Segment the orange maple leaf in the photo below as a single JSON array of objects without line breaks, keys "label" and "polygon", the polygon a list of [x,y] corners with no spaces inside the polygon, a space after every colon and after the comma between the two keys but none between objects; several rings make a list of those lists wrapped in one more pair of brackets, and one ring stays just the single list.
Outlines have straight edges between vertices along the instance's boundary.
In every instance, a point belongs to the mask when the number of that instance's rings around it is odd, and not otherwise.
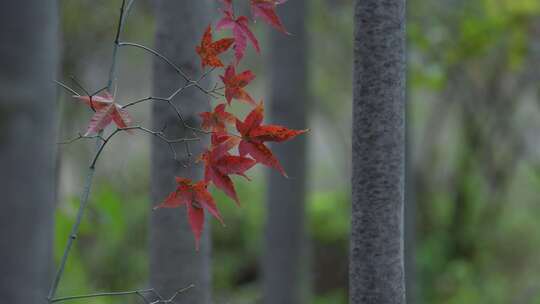
[{"label": "orange maple leaf", "polygon": [[213,42],[212,39],[212,29],[210,24],[206,30],[202,38],[200,45],[196,47],[196,52],[201,58],[202,69],[206,66],[217,67],[223,67],[224,65],[220,59],[219,59],[218,55],[228,50],[234,42],[234,38],[226,38]]},{"label": "orange maple leaf", "polygon": [[242,136],[242,140],[239,144],[239,152],[240,156],[251,155],[257,162],[278,170],[283,176],[288,177],[278,160],[264,143],[269,141],[274,142],[282,142],[293,138],[308,131],[309,130],[297,130],[289,129],[285,127],[277,125],[261,125],[264,118],[264,111],[262,102],[248,114],[244,121],[236,120],[236,127]]}]

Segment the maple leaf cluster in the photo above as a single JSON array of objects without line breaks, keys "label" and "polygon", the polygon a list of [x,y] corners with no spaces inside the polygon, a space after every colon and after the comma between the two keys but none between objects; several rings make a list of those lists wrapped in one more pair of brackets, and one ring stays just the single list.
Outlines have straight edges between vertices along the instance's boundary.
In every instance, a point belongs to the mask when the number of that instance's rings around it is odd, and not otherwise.
[{"label": "maple leaf cluster", "polygon": [[[257,164],[261,164],[279,171],[283,176],[287,176],[279,161],[265,144],[267,142],[283,142],[306,132],[306,130],[292,130],[283,126],[263,124],[264,116],[264,106],[262,100],[258,105],[245,89],[255,78],[255,74],[249,70],[237,73],[236,68],[244,57],[249,42],[257,53],[261,52],[259,42],[250,28],[250,19],[246,16],[235,16],[232,0],[221,0],[223,6],[221,10],[222,17],[214,28],[218,31],[230,29],[233,37],[213,41],[212,24],[207,27],[196,50],[201,60],[201,67],[224,68],[224,73],[219,77],[223,83],[225,92],[225,101],[217,105],[213,110],[199,114],[202,119],[202,128],[212,133],[210,146],[198,157],[204,165],[204,180],[196,182],[182,178],[177,178],[177,189],[168,196],[158,207],[178,207],[185,204],[188,212],[188,217],[195,239],[197,249],[203,226],[205,209],[223,224],[220,214],[207,188],[211,183],[239,205],[240,203],[231,175],[238,175],[250,180],[245,173]],[[250,0],[253,18],[259,18],[283,33],[288,33],[276,12],[276,6],[287,0]],[[253,107],[247,116],[242,120],[226,110],[235,100],[247,104]],[[234,61],[226,66],[220,57],[232,47],[234,51]],[[233,152],[237,147],[238,155]],[[228,130],[234,129],[234,133]]]},{"label": "maple leaf cluster", "polygon": [[[237,73],[237,67],[244,57],[249,42],[257,53],[261,52],[259,42],[250,28],[251,19],[246,16],[235,16],[233,0],[220,0],[222,16],[215,26],[216,31],[230,30],[233,36],[214,41],[211,23],[204,32],[200,44],[194,48],[200,58],[202,69],[209,67],[216,69],[223,68],[223,74],[219,76],[223,84],[225,100],[219,103],[210,111],[198,114],[202,118],[201,130],[211,134],[210,144],[197,159],[204,165],[204,178],[198,182],[177,176],[175,191],[171,192],[164,201],[155,208],[175,208],[183,206],[187,208],[188,220],[194,235],[197,250],[203,229],[205,210],[223,224],[217,205],[208,189],[211,184],[222,191],[240,206],[240,202],[231,175],[241,176],[249,180],[246,172],[258,164],[273,168],[286,177],[285,171],[266,143],[286,141],[306,132],[306,130],[292,130],[280,125],[263,124],[264,116],[264,106],[262,101],[257,103],[245,88],[257,77],[252,71],[248,70]],[[117,128],[129,131],[132,120],[127,111],[119,104],[114,101],[114,97],[108,92],[93,96],[73,96],[95,111],[84,136],[96,135],[113,122]],[[252,19],[259,18],[284,34],[288,33],[276,12],[276,7],[287,0],[250,0]],[[240,119],[227,110],[235,101],[241,102],[253,107],[244,119]],[[232,47],[234,51],[234,61],[225,65],[221,58]]]},{"label": "maple leaf cluster", "polygon": [[[245,89],[255,78],[255,74],[249,70],[237,73],[236,67],[244,57],[249,42],[257,53],[261,52],[259,42],[250,28],[250,19],[246,16],[235,16],[232,0],[222,0],[222,17],[214,28],[219,31],[227,29],[231,30],[233,37],[213,41],[212,24],[207,27],[196,50],[201,60],[201,67],[224,68],[224,73],[220,77],[225,89],[225,101],[217,105],[213,110],[199,114],[202,119],[202,128],[212,133],[210,146],[198,157],[204,165],[204,180],[196,182],[183,178],[177,178],[177,188],[157,208],[163,207],[168,208],[186,205],[189,222],[195,238],[197,250],[203,226],[205,209],[222,223],[223,223],[217,207],[208,190],[210,183],[222,191],[239,205],[240,203],[231,175],[238,175],[248,179],[245,173],[257,164],[261,164],[279,171],[283,176],[287,176],[279,161],[265,144],[267,142],[281,142],[294,138],[307,130],[292,130],[283,126],[263,124],[264,116],[264,106],[262,100],[258,105]],[[275,11],[277,5],[284,3],[287,0],[250,0],[253,18],[259,18],[284,33],[288,33]],[[254,107],[243,121],[227,110],[234,100],[245,103]],[[234,50],[234,61],[226,66],[219,56],[228,51],[232,46]],[[237,147],[238,155],[233,152]],[[234,133],[228,130],[234,129]]]}]

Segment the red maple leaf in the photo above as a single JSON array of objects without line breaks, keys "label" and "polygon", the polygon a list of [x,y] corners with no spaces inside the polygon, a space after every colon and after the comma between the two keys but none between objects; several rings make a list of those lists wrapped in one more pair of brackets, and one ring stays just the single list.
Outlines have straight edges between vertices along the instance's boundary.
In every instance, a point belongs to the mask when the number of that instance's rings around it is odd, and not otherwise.
[{"label": "red maple leaf", "polygon": [[226,69],[224,75],[220,75],[220,77],[225,86],[225,96],[229,105],[234,98],[252,105],[256,105],[255,101],[252,98],[244,89],[256,76],[249,70],[243,72],[239,74],[236,74],[235,68],[233,65],[229,65]]},{"label": "red maple leaf", "polygon": [[232,181],[229,175],[234,174],[246,177],[245,172],[255,165],[256,161],[248,157],[232,155],[228,152],[240,142],[240,139],[236,137],[232,137],[226,134],[213,134],[212,139],[213,147],[202,154],[200,158],[205,162],[205,182],[213,182],[215,186],[223,191],[239,205],[239,200]]},{"label": "red maple leaf", "polygon": [[109,92],[105,92],[101,95],[91,96],[73,96],[93,109],[95,112],[90,121],[85,136],[97,133],[107,127],[110,123],[114,122],[118,128],[126,128],[130,126],[132,119],[128,112],[113,100],[113,96]]},{"label": "red maple leaf", "polygon": [[275,11],[277,5],[284,4],[287,0],[251,0],[251,8],[254,18],[259,17],[269,24],[285,34],[289,34],[282,23]]},{"label": "red maple leaf", "polygon": [[206,30],[202,38],[200,45],[196,47],[196,53],[201,57],[202,65],[202,69],[206,66],[217,67],[223,67],[224,65],[218,57],[218,55],[228,50],[235,40],[232,38],[226,38],[213,42],[212,39],[212,30],[210,24]]},{"label": "red maple leaf", "polygon": [[187,209],[188,219],[190,226],[195,238],[197,251],[199,248],[199,243],[204,224],[204,208],[209,212],[224,225],[223,221],[213,198],[207,188],[208,184],[204,181],[200,181],[194,184],[190,179],[176,177],[177,187],[175,191],[170,193],[164,201],[154,208],[176,208],[185,205]]},{"label": "red maple leaf", "polygon": [[236,127],[238,131],[242,135],[242,139],[239,145],[239,152],[240,156],[251,155],[257,162],[278,170],[283,175],[287,177],[286,173],[277,159],[270,150],[264,143],[269,141],[274,142],[282,142],[293,138],[308,131],[306,130],[294,130],[278,125],[261,125],[264,118],[264,110],[262,102],[248,114],[244,121],[236,120]]},{"label": "red maple leaf", "polygon": [[225,111],[226,104],[220,104],[215,107],[213,112],[203,112],[198,115],[203,119],[202,125],[202,129],[205,130],[215,132],[222,133],[226,132],[226,125],[231,124],[235,122],[235,116],[229,112]]},{"label": "red maple leaf", "polygon": [[227,29],[232,29],[233,35],[235,42],[234,48],[235,52],[236,61],[237,65],[244,56],[247,45],[247,41],[248,39],[259,54],[260,52],[260,47],[257,39],[253,33],[250,29],[248,24],[249,22],[248,17],[242,16],[235,18],[232,6],[231,0],[224,0],[225,6],[223,10],[224,16],[219,21],[216,27],[216,30]]}]

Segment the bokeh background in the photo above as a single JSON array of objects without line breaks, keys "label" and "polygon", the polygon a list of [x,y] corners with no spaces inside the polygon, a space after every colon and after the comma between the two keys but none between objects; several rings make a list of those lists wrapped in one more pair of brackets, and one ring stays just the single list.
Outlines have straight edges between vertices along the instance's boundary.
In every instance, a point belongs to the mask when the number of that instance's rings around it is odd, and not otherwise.
[{"label": "bokeh background", "polygon": [[[536,0],[409,0],[408,5],[408,144],[406,224],[407,285],[411,303],[517,303],[540,303],[540,139],[540,2]],[[311,295],[309,303],[346,303],[350,190],[349,180],[352,84],[353,12],[351,0],[309,0],[306,12],[309,102],[307,107],[310,129],[308,154],[296,156],[308,159],[307,225],[309,270],[306,287]],[[103,290],[137,289],[146,283],[148,264],[149,155],[150,141],[149,137],[121,135],[108,147],[100,162],[89,209],[59,293],[77,294]],[[238,180],[237,189],[244,205],[239,209],[220,193],[216,193],[227,227],[213,226],[213,278],[215,303],[257,303],[260,299],[260,261],[264,216],[265,170],[256,170],[250,183]],[[98,89],[107,75],[110,57],[110,41],[116,26],[117,2],[107,0],[64,0],[60,2],[61,32],[61,78],[67,81],[72,74],[91,90]],[[77,210],[85,169],[93,148],[93,143],[78,142],[59,147],[59,189],[55,228],[55,258],[59,260]],[[137,50],[122,50],[118,82],[120,98],[132,100],[150,95],[152,57]],[[90,113],[59,90],[59,141],[72,137],[86,126]],[[140,1],[134,8],[124,35],[125,39],[153,46],[154,16],[149,1]],[[259,76],[249,90],[256,96],[268,96],[267,27],[256,24],[264,54],[259,57],[249,49],[247,63]],[[134,114],[138,120],[148,119],[150,106],[142,105]],[[130,300],[101,298],[86,303],[124,303]]]}]

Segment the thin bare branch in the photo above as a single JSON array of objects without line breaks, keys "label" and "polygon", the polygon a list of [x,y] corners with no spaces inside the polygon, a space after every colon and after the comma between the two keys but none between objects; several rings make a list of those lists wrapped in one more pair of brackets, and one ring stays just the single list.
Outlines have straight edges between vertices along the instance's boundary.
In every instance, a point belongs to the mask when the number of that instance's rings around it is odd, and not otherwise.
[{"label": "thin bare branch", "polygon": [[149,96],[151,97],[148,97],[136,100],[137,101],[130,102],[125,105],[122,106],[124,109],[138,104],[146,101],[150,101],[156,98]]},{"label": "thin bare branch", "polygon": [[103,151],[105,147],[116,134],[123,131],[138,130],[156,137],[166,143],[169,147],[175,161],[179,162],[176,151],[173,144],[184,142],[182,143],[186,143],[192,141],[197,141],[201,139],[197,137],[189,138],[183,138],[169,139],[160,131],[154,131],[144,127],[140,126],[131,126],[124,128],[118,128],[105,138],[102,144],[95,154],[90,166],[91,168],[95,167],[96,163]]},{"label": "thin bare branch", "polygon": [[78,80],[75,76],[71,75],[70,78],[77,86],[78,87],[88,96],[94,96],[90,94],[82,84]]},{"label": "thin bare branch", "polygon": [[[48,296],[49,302],[54,298],[57,289],[61,278],[62,278],[67,260],[74,241],[77,237],[78,232],[82,219],[85,210],[89,200],[88,200],[92,184],[92,182],[95,171],[94,167],[90,167],[88,173],[85,184],[85,187],[82,194],[80,206],[78,210],[76,220],[73,226],[65,249],[58,269],[56,274]],[[99,139],[97,143],[98,147],[100,144]]]},{"label": "thin bare branch", "polygon": [[205,71],[199,78],[196,82],[199,83],[209,75],[217,68],[213,67],[212,68]]},{"label": "thin bare branch", "polygon": [[153,49],[143,45],[137,43],[125,42],[120,42],[119,41],[118,46],[122,47],[125,46],[129,46],[141,49],[146,51],[161,59],[171,66],[175,71],[183,77],[185,81],[191,81],[191,80],[188,76],[180,67],[176,65],[170,60],[166,57],[157,51]]},{"label": "thin bare branch", "polygon": [[126,291],[116,292],[106,292],[89,294],[83,295],[79,295],[63,297],[50,300],[50,303],[55,303],[67,301],[84,299],[102,297],[112,297],[119,296],[134,295],[147,293],[151,293],[153,289],[147,289],[143,290]]},{"label": "thin bare branch", "polygon": [[188,124],[184,118],[178,106],[177,106],[171,101],[174,97],[185,89],[190,86],[190,84],[183,86],[178,89],[168,97],[166,98],[159,97],[155,97],[151,96],[136,100],[125,105],[121,108],[127,108],[143,102],[150,101],[150,102],[157,101],[165,102],[173,109],[180,121],[183,127],[190,130],[203,134],[210,134],[213,132],[203,130],[199,128],[193,127]]},{"label": "thin bare branch", "polygon": [[[49,302],[52,303],[52,301],[55,297],[58,286],[63,275],[70,252],[78,233],[79,229],[84,213],[89,201],[89,197],[95,170],[95,164],[92,164],[89,168],[87,177],[85,182],[85,186],[81,197],[80,204],[77,214],[76,220],[73,226],[64,251],[61,261],[54,278],[47,297]],[[125,0],[123,0],[121,5],[117,31],[116,32],[115,43],[113,47],[113,51],[112,60],[107,87],[110,92],[111,88],[114,77],[115,79],[118,44],[119,37],[122,30],[122,26],[125,16],[124,14]],[[106,143],[99,138],[96,141],[96,150],[101,151]],[[58,84],[67,89],[69,88],[57,82]],[[79,96],[81,96],[73,90],[69,90]]]},{"label": "thin bare branch", "polygon": [[136,0],[130,0],[126,6],[126,9],[125,16],[128,16],[131,11],[132,8],[135,1]]},{"label": "thin bare branch", "polygon": [[83,135],[80,133],[75,137],[73,138],[63,142],[59,142],[60,145],[70,144],[79,140],[84,139],[95,139],[97,138],[104,142],[105,140],[101,134],[89,135]]},{"label": "thin bare branch", "polygon": [[188,286],[177,291],[168,299],[163,299],[158,293],[154,291],[154,293],[158,298],[159,299],[155,301],[150,303],[151,304],[170,303],[174,301],[179,295],[189,290],[190,289],[195,287],[196,286],[192,284]]},{"label": "thin bare branch", "polygon": [[59,81],[54,80],[55,83],[63,88],[76,96],[81,96],[80,94],[70,87],[63,83]]},{"label": "thin bare branch", "polygon": [[151,48],[137,43],[127,42],[119,42],[118,44],[120,47],[125,46],[129,46],[145,50],[146,51],[161,59],[173,68],[187,83],[186,88],[192,86],[196,87],[202,92],[208,95],[213,98],[218,98],[224,95],[216,91],[203,88],[199,82],[208,76],[214,69],[210,69],[204,73],[197,81],[192,80],[188,75],[182,68],[175,64],[169,59],[165,56],[159,52]]},{"label": "thin bare branch", "polygon": [[89,96],[94,96],[107,89],[108,87],[106,86],[104,87],[103,87],[93,93]]},{"label": "thin bare branch", "polygon": [[[169,298],[165,299],[153,288],[127,291],[111,292],[103,292],[87,294],[62,297],[56,298],[49,300],[49,303],[55,303],[78,300],[95,298],[104,297],[112,297],[127,296],[132,295],[137,296],[141,299],[147,304],[170,303],[174,301],[179,295],[186,292],[195,286],[192,284],[188,286],[178,290]],[[143,295],[152,293],[157,300],[151,302]]]},{"label": "thin bare branch", "polygon": [[119,41],[120,35],[122,31],[125,18],[125,0],[122,0],[120,11],[120,15],[117,28],[114,42],[113,47],[112,56],[113,60],[112,60],[109,73],[109,77],[107,85],[107,88],[109,92],[112,90],[113,83],[116,74],[117,58],[119,46]]}]

